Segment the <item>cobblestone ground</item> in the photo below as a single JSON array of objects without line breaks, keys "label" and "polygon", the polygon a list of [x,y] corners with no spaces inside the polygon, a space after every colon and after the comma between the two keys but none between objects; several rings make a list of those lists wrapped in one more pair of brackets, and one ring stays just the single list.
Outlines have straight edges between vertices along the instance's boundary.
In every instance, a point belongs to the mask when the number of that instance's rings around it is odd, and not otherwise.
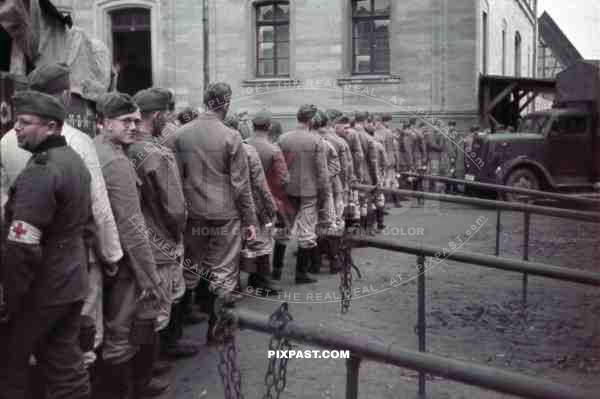
[{"label": "cobblestone ground", "polygon": [[[590,389],[600,389],[600,381],[597,377],[600,370],[600,292],[593,288],[536,277],[529,277],[528,310],[525,314],[520,307],[522,275],[448,261],[444,261],[427,272],[427,350],[438,355],[474,362]],[[333,330],[348,332],[402,348],[417,349],[417,338],[413,329],[416,323],[417,285],[414,281],[353,300],[349,314],[339,315],[339,303],[290,303],[290,311],[296,321],[313,325],[322,324]],[[427,202],[425,208],[410,206],[391,210],[385,221],[389,227],[404,228],[403,234],[408,234],[410,227],[423,229],[423,235],[396,235],[393,239],[430,244],[446,248],[460,236],[464,242],[461,250],[486,254],[494,254],[496,213],[458,205]],[[531,222],[529,260],[572,268],[599,271],[598,225],[533,215]],[[345,360],[291,359],[288,364],[286,398],[345,398]],[[223,398],[223,391],[217,368],[218,354],[215,349],[205,349],[195,358],[177,363],[173,378],[174,387],[169,396],[184,399]],[[363,361],[360,370],[359,398],[416,398],[417,374],[413,371]],[[415,256],[364,248],[353,250],[353,257],[363,273],[363,280],[354,282],[354,287],[387,287],[392,276],[410,270],[415,261]],[[267,366],[268,335],[243,330],[239,335],[239,353],[245,398],[261,398],[264,393],[264,377]],[[435,377],[427,382],[428,398],[496,398],[505,396]],[[517,213],[502,213],[501,256],[520,259],[522,252],[523,216]],[[292,284],[294,262],[291,246],[288,250],[284,283],[288,293],[299,293],[303,299],[310,292],[338,292],[338,276],[321,275],[318,285],[297,287]],[[268,314],[272,313],[281,302],[248,297],[238,306]],[[206,324],[186,329],[186,337],[204,342]],[[484,221],[468,239],[466,233],[479,220]]]}]

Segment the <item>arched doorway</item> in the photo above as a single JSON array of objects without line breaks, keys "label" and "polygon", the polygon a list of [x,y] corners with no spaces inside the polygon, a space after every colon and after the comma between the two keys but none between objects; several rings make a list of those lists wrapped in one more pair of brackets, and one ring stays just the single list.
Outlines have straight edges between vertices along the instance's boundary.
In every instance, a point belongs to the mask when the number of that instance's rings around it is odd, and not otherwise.
[{"label": "arched doorway", "polygon": [[153,86],[152,63],[151,27],[150,9],[138,7],[123,8],[110,12],[111,29],[113,53],[113,60],[117,74],[117,90],[132,95],[138,91]]}]

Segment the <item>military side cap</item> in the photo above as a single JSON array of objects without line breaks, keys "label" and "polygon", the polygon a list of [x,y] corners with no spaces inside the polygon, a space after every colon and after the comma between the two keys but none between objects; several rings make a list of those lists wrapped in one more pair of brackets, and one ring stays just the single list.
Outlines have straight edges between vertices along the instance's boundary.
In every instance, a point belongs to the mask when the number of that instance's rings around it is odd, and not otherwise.
[{"label": "military side cap", "polygon": [[448,123],[449,126],[456,126],[456,121],[452,120],[451,119]]},{"label": "military side cap", "polygon": [[385,122],[391,121],[393,118],[391,113],[387,112],[386,112],[382,114],[382,120]]},{"label": "military side cap", "polygon": [[142,112],[161,111],[170,109],[171,104],[173,101],[172,94],[168,90],[160,88],[149,88],[137,92],[133,98],[134,101]]},{"label": "military side cap", "polygon": [[326,113],[318,109],[312,119],[313,127],[318,128],[325,126],[327,124],[328,120]]},{"label": "military side cap", "polygon": [[110,92],[103,95],[98,101],[97,106],[97,110],[100,115],[107,118],[115,118],[119,116],[129,114],[135,112],[138,108],[134,101],[128,94],[117,92]]},{"label": "military side cap", "polygon": [[271,112],[267,110],[262,110],[258,112],[257,113],[252,120],[252,123],[257,126],[267,126],[271,124],[272,116]]},{"label": "military side cap", "polygon": [[31,89],[46,93],[52,94],[64,91],[70,89],[70,70],[67,64],[63,63],[54,63],[52,64],[42,64],[35,69],[28,75],[30,87]]},{"label": "military side cap", "polygon": [[65,106],[57,99],[47,94],[38,91],[30,90],[16,92],[13,97],[13,104],[15,108],[16,114],[32,114],[60,121],[64,121],[66,114]]},{"label": "military side cap", "polygon": [[369,116],[368,112],[364,111],[357,111],[354,116],[357,123],[358,122],[363,122],[367,120]]},{"label": "military side cap", "polygon": [[303,104],[299,109],[297,113],[297,119],[302,122],[305,122],[310,120],[313,118],[317,111],[317,107],[311,104]]},{"label": "military side cap", "polygon": [[336,120],[338,118],[342,115],[342,112],[338,110],[334,109],[328,109],[326,112],[326,114],[329,120],[332,121]]}]

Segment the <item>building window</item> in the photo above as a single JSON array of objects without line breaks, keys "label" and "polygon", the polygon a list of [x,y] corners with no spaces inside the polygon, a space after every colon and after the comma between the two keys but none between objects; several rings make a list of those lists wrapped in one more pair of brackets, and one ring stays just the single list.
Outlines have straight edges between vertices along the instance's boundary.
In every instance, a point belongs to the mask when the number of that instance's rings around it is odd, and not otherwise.
[{"label": "building window", "polygon": [[352,5],[353,53],[352,57],[353,71],[354,74],[389,74],[390,70],[390,57],[389,34],[391,7],[391,0],[353,0]]},{"label": "building window", "polygon": [[113,58],[117,74],[117,90],[132,95],[138,91],[153,86],[150,12],[149,8],[138,8],[124,8],[110,12],[113,49]]},{"label": "building window", "polygon": [[256,4],[256,75],[260,77],[282,77],[289,76],[290,55],[289,16],[289,2],[285,1],[270,1]]},{"label": "building window", "polygon": [[514,65],[515,71],[514,75],[517,77],[521,76],[522,65],[521,54],[522,53],[521,46],[522,42],[520,33],[516,31],[515,36],[515,40],[514,44],[515,50],[515,54]]},{"label": "building window", "polygon": [[483,74],[487,74],[488,42],[488,16],[487,12],[483,12],[482,15],[482,70]]}]

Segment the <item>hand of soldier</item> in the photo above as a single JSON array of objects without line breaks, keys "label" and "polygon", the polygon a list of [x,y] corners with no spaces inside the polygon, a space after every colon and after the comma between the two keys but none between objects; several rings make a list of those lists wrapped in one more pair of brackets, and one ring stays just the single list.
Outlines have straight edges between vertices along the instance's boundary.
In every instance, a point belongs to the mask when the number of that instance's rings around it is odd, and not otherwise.
[{"label": "hand of soldier", "polygon": [[256,226],[252,225],[249,225],[244,227],[244,239],[247,241],[254,241],[256,238]]}]

